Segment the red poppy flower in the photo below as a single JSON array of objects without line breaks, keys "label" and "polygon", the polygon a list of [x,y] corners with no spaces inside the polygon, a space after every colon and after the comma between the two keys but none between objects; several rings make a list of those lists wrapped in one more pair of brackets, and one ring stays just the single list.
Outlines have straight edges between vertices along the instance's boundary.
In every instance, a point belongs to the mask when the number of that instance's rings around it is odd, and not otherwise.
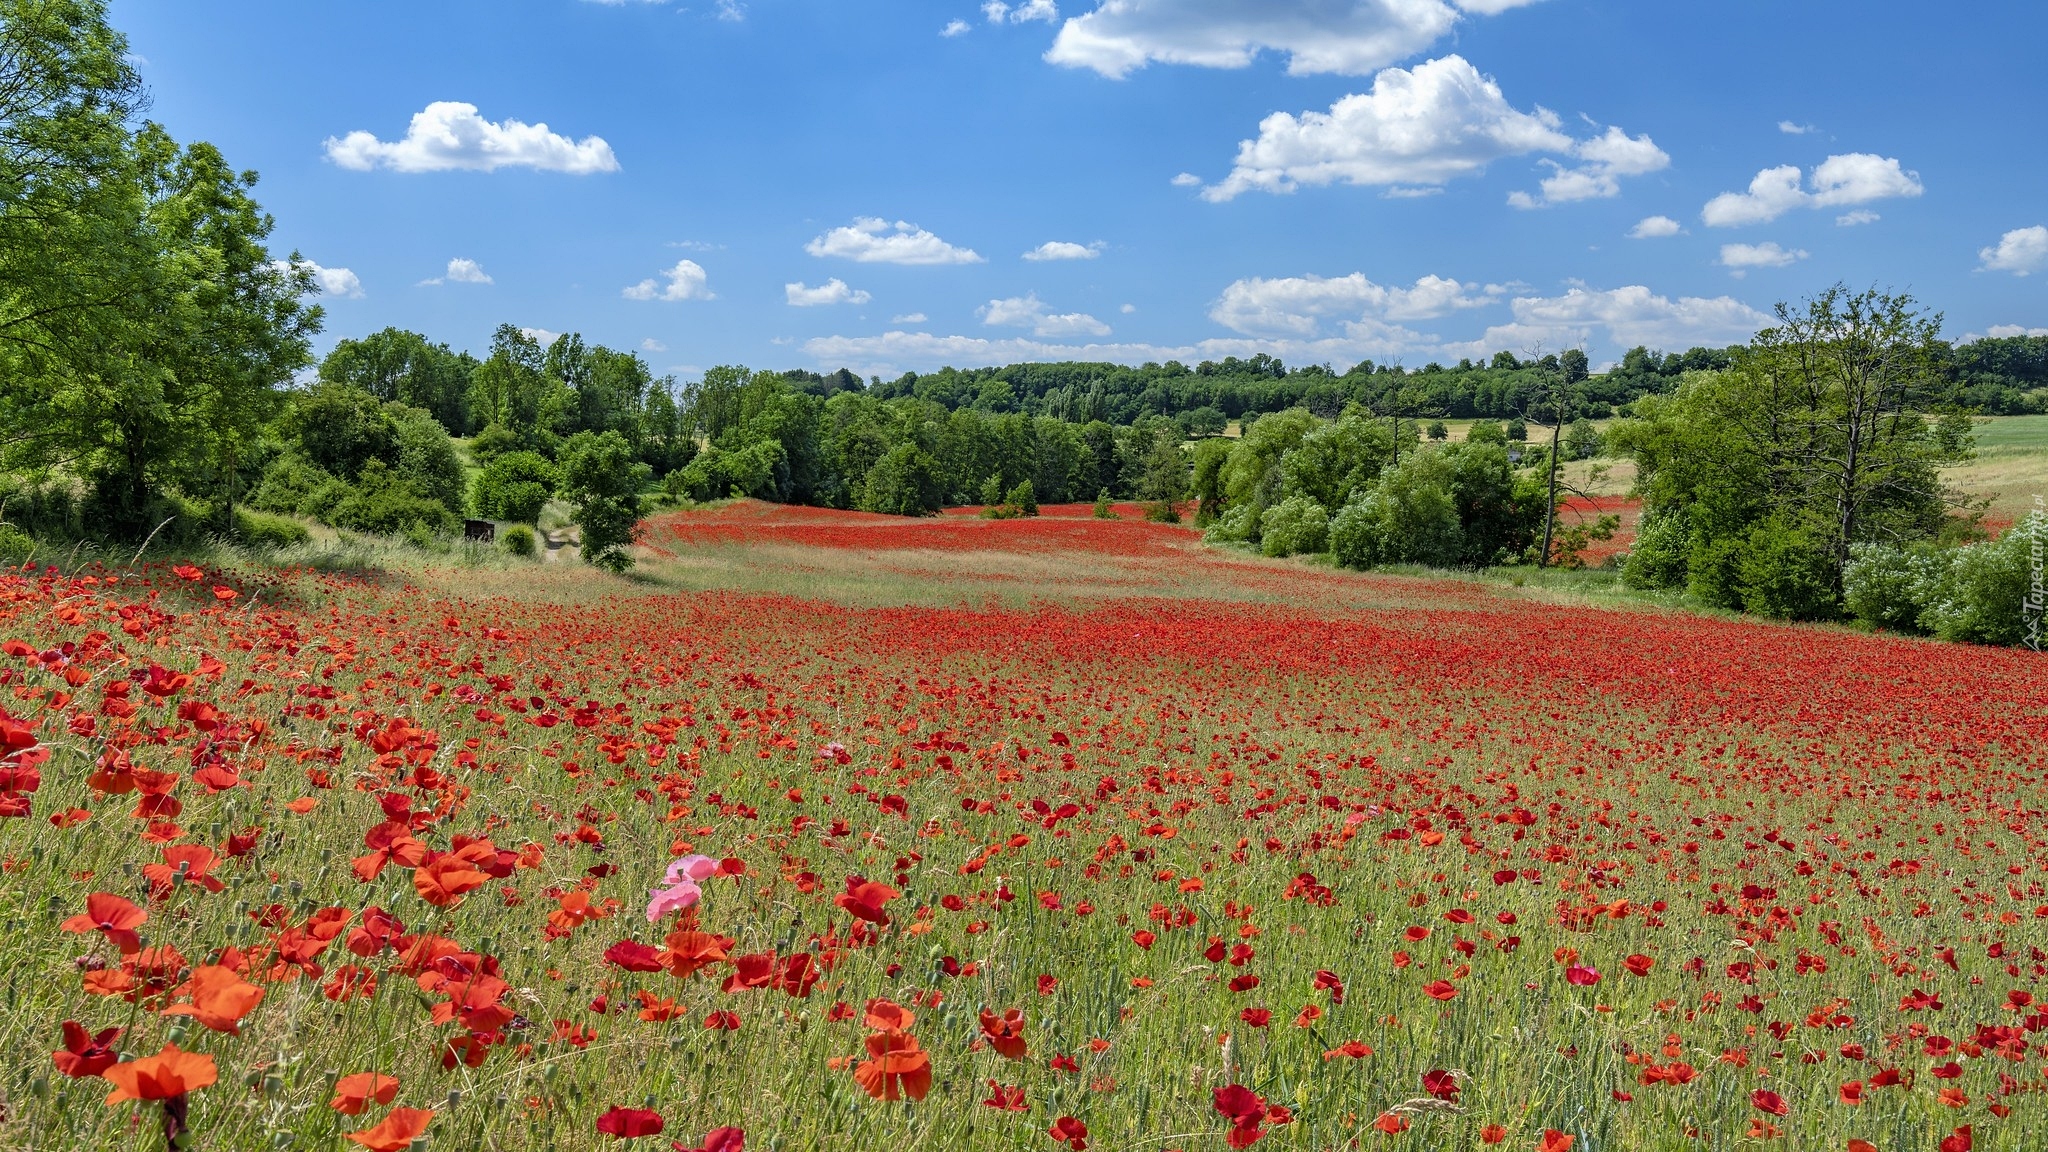
[{"label": "red poppy flower", "polygon": [[1767,1089],[1757,1089],[1752,1092],[1750,1098],[1753,1107],[1772,1116],[1783,1117],[1789,1115],[1790,1108],[1786,1101],[1778,1094]]},{"label": "red poppy flower", "polygon": [[611,1107],[596,1120],[596,1131],[619,1140],[627,1140],[656,1135],[664,1130],[664,1122],[662,1116],[654,1110]]},{"label": "red poppy flower", "polygon": [[360,1115],[372,1102],[382,1105],[388,1104],[394,1099],[400,1085],[398,1078],[377,1073],[358,1073],[342,1077],[335,1083],[335,1095],[329,1102],[329,1107],[340,1114],[351,1116]]},{"label": "red poppy flower", "polygon": [[213,1084],[217,1081],[218,1073],[213,1057],[205,1054],[183,1052],[174,1044],[167,1044],[157,1055],[115,1064],[100,1074],[115,1087],[105,1100],[110,1105],[127,1100],[171,1100]]},{"label": "red poppy flower", "polygon": [[80,933],[98,930],[124,954],[131,954],[140,950],[139,936],[134,930],[147,920],[147,913],[128,899],[109,893],[93,893],[87,897],[87,912],[70,917],[58,925],[62,931]]},{"label": "red poppy flower", "polygon": [[865,1046],[870,1057],[855,1068],[855,1080],[873,1098],[891,1101],[906,1098],[921,1101],[929,1091],[933,1078],[928,1055],[922,1051],[917,1040],[905,1032],[893,1029],[866,1037]]},{"label": "red poppy flower", "polygon": [[428,1109],[396,1108],[376,1125],[365,1130],[343,1134],[344,1139],[357,1144],[371,1152],[405,1152],[430,1124],[436,1112]]},{"label": "red poppy flower", "polygon": [[984,1009],[980,1012],[979,1019],[982,1034],[999,1055],[1012,1060],[1024,1060],[1027,1055],[1027,1044],[1023,1038],[1024,1018],[1020,1009],[1011,1008],[998,1018],[991,1010]]},{"label": "red poppy flower", "polygon": [[1056,1142],[1065,1144],[1075,1152],[1086,1152],[1088,1131],[1086,1124],[1071,1116],[1060,1116],[1048,1131]]},{"label": "red poppy flower", "polygon": [[69,1077],[78,1078],[98,1076],[118,1062],[119,1057],[111,1045],[124,1029],[119,1027],[105,1029],[96,1034],[90,1034],[77,1022],[68,1020],[63,1023],[64,1049],[53,1053],[53,1059],[60,1072]]}]

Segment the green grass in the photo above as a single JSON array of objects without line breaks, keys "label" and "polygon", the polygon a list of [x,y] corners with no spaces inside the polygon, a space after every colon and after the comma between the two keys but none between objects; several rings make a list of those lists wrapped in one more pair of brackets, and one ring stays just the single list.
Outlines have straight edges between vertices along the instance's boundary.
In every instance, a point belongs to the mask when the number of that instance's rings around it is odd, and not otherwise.
[{"label": "green grass", "polygon": [[2048,452],[2048,415],[1979,418],[1975,428],[1977,448],[1980,453],[2028,452]]}]

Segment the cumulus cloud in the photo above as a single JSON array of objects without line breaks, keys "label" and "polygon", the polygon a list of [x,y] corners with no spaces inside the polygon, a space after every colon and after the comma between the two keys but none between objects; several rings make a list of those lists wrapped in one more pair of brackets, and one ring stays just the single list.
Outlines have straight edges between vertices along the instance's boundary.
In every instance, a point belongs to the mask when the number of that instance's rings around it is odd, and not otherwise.
[{"label": "cumulus cloud", "polygon": [[815,288],[808,287],[802,282],[787,283],[785,287],[786,303],[793,307],[809,307],[848,304],[858,305],[868,303],[872,298],[868,291],[852,289],[842,280],[836,277]]},{"label": "cumulus cloud", "polygon": [[1110,327],[1094,317],[1083,313],[1052,314],[1034,292],[1025,296],[991,300],[975,313],[987,326],[1030,327],[1034,335],[1042,337],[1105,336],[1111,332]]},{"label": "cumulus cloud", "polygon": [[1096,258],[1105,247],[1104,241],[1096,241],[1086,245],[1063,241],[1049,241],[1023,254],[1023,259],[1036,262],[1050,261],[1091,260]]},{"label": "cumulus cloud", "polygon": [[1433,275],[1423,276],[1408,288],[1381,286],[1357,272],[1343,277],[1328,278],[1317,276],[1239,279],[1227,286],[1208,314],[1213,321],[1245,335],[1319,336],[1323,319],[1344,319],[1348,331],[1389,321],[1432,319],[1457,310],[1480,307],[1496,302],[1499,292]]},{"label": "cumulus cloud", "polygon": [[815,257],[837,257],[864,263],[884,263],[904,265],[937,265],[983,263],[985,259],[971,249],[954,246],[914,224],[899,220],[892,224],[879,217],[860,217],[852,225],[835,228],[815,238],[806,245],[806,252]]},{"label": "cumulus cloud", "polygon": [[560,338],[561,333],[539,327],[521,327],[520,332],[526,337],[534,340],[544,346],[552,345],[554,341]]},{"label": "cumulus cloud", "polygon": [[650,337],[642,340],[639,346],[645,351],[653,353],[659,353],[668,351],[668,346],[658,339]]},{"label": "cumulus cloud", "polygon": [[1917,173],[1903,170],[1898,160],[1860,152],[1827,157],[1803,182],[1801,169],[1792,164],[1761,170],[1744,193],[1726,192],[1715,197],[1702,208],[1702,220],[1711,227],[1731,227],[1771,222],[1793,209],[1851,206],[1888,198],[1919,197],[1924,190]]},{"label": "cumulus cloud", "polygon": [[1814,126],[1800,123],[1790,120],[1781,120],[1777,126],[1780,132],[1789,135],[1804,135],[1816,131]]},{"label": "cumulus cloud", "polygon": [[1787,250],[1775,242],[1766,242],[1758,245],[1735,243],[1721,246],[1719,264],[1730,269],[1733,275],[1740,278],[1750,269],[1784,267],[1808,257],[1809,253],[1803,249]]},{"label": "cumulus cloud", "polygon": [[2021,277],[2048,267],[2048,226],[2037,225],[2005,232],[1998,245],[1980,249],[1981,270],[2005,271]]},{"label": "cumulus cloud", "polygon": [[1600,336],[1615,347],[1683,348],[1699,345],[1722,345],[1741,342],[1772,322],[1770,317],[1729,296],[1668,298],[1640,284],[1602,291],[1575,285],[1559,296],[1520,296],[1510,301],[1513,322],[1489,328],[1476,340],[1442,346],[1446,355],[1485,356],[1502,349],[1514,350],[1538,346],[1564,348],[1596,342]]},{"label": "cumulus cloud", "polygon": [[294,264],[287,261],[273,261],[270,266],[280,273],[289,272],[295,267],[310,272],[322,295],[348,299],[361,299],[365,295],[360,278],[351,270],[345,267],[329,268],[310,260],[301,259]]},{"label": "cumulus cloud", "polygon": [[1684,230],[1678,221],[1667,216],[1653,215],[1638,222],[1627,235],[1632,239],[1664,238],[1681,234]]},{"label": "cumulus cloud", "polygon": [[439,100],[413,116],[406,136],[389,143],[362,129],[324,141],[327,157],[342,168],[367,171],[380,166],[405,173],[453,170],[491,171],[506,167],[525,167],[580,175],[615,171],[620,167],[608,142],[594,135],[579,141],[551,132],[545,122],[531,125],[515,120],[496,122],[483,119],[474,104]]},{"label": "cumulus cloud", "polygon": [[1288,193],[1303,184],[1391,185],[1390,193],[1425,194],[1453,178],[1479,173],[1495,160],[1537,152],[1567,155],[1585,161],[1579,168],[1556,166],[1540,200],[1522,193],[1526,205],[1614,194],[1617,178],[1662,168],[1670,160],[1647,136],[1631,137],[1616,127],[1590,140],[1576,141],[1563,131],[1558,115],[1540,107],[1527,113],[1510,106],[1497,83],[1455,54],[1407,69],[1389,68],[1377,73],[1370,93],[1343,96],[1326,112],[1276,113],[1262,120],[1258,138],[1241,142],[1232,172],[1202,194],[1212,201],[1228,200],[1248,190]]},{"label": "cumulus cloud", "polygon": [[1201,177],[1189,172],[1182,172],[1174,176],[1170,182],[1174,187],[1199,187],[1202,183]]},{"label": "cumulus cloud", "polygon": [[1539,194],[1534,196],[1522,191],[1511,192],[1508,203],[1524,210],[1552,204],[1618,196],[1620,177],[1642,175],[1662,170],[1670,165],[1670,157],[1646,135],[1631,137],[1618,127],[1610,126],[1603,135],[1579,142],[1570,151],[1585,163],[1571,168],[1548,158],[1543,162],[1552,168],[1552,175],[1541,181]]},{"label": "cumulus cloud", "polygon": [[915,312],[893,316],[890,322],[901,324],[921,324],[926,322],[928,318],[923,312]]},{"label": "cumulus cloud", "polygon": [[419,282],[420,286],[431,286],[451,283],[492,284],[493,280],[476,261],[466,258],[451,258],[448,262],[443,276],[430,278]]},{"label": "cumulus cloud", "polygon": [[[1060,65],[1089,68],[1111,78],[1121,78],[1153,61],[1218,68],[1242,68],[1265,49],[1287,55],[1290,74],[1338,73],[1365,74],[1426,49],[1455,27],[1460,12],[1443,0],[1103,0],[1094,11],[1066,20],[1045,59]],[[1482,13],[1516,5],[1513,0],[1473,0],[1462,7]]]},{"label": "cumulus cloud", "polygon": [[1882,218],[1876,211],[1858,209],[1836,217],[1836,225],[1844,227],[1857,226],[1875,222]]},{"label": "cumulus cloud", "polygon": [[[1989,328],[1985,336],[1994,339],[2003,339],[2017,337],[2033,337],[2048,336],[2048,327],[2026,327],[2018,325],[1997,325]],[[1964,342],[1971,342],[1972,338],[1966,337]]]},{"label": "cumulus cloud", "polygon": [[693,260],[683,259],[662,274],[665,284],[650,278],[622,290],[622,296],[626,299],[638,301],[662,301],[671,302],[716,299],[715,294],[709,290],[707,272]]},{"label": "cumulus cloud", "polygon": [[943,26],[939,34],[943,37],[948,38],[956,37],[970,31],[971,27],[965,20],[953,19]]}]

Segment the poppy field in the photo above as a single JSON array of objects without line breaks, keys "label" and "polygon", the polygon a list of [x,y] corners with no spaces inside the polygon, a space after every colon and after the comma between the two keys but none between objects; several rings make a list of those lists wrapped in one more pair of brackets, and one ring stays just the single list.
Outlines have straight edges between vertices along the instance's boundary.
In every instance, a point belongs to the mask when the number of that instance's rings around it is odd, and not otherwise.
[{"label": "poppy field", "polygon": [[0,1147],[399,1149],[1218,1149],[1811,1150],[1926,1152],[2038,1148],[2048,1112],[2048,670],[2036,654],[1656,611],[1595,608],[1473,582],[1348,573],[1206,549],[1192,530],[1125,519],[906,520],[742,505],[651,520],[635,581],[534,567],[517,574],[342,574],[178,564],[0,573],[0,916],[6,917]]}]

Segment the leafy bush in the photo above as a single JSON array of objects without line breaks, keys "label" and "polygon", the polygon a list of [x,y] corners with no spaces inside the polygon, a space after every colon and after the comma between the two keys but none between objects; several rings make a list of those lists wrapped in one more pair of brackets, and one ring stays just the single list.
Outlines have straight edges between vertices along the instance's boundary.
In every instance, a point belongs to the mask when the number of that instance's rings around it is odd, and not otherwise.
[{"label": "leafy bush", "polygon": [[1937,581],[1947,568],[1946,554],[1919,554],[1885,544],[1855,544],[1843,572],[1843,606],[1852,617],[1870,625],[1905,632],[1917,632],[1929,584]]},{"label": "leafy bush", "polygon": [[1384,553],[1381,563],[1413,562],[1440,568],[1458,565],[1464,548],[1464,535],[1455,495],[1457,475],[1452,459],[1440,450],[1419,450],[1406,455],[1398,465],[1388,468],[1368,498],[1380,516]]},{"label": "leafy bush", "polygon": [[17,565],[25,562],[36,551],[36,541],[20,528],[10,524],[0,523],[0,563]]},{"label": "leafy bush", "polygon": [[1238,504],[1230,507],[1220,515],[1213,525],[1206,530],[1205,539],[1218,542],[1239,543],[1251,540],[1259,527],[1259,509],[1253,504]]},{"label": "leafy bush", "polygon": [[457,518],[440,502],[424,495],[411,481],[400,477],[377,461],[371,461],[364,469],[356,486],[327,512],[326,521],[338,527],[367,533],[395,535],[418,530],[434,533],[451,533],[458,525]]},{"label": "leafy bush", "polygon": [[677,498],[704,501],[737,496],[774,497],[779,477],[787,475],[789,468],[787,451],[779,440],[757,440],[741,449],[728,451],[714,446],[708,447],[686,466],[669,474],[664,483],[665,490]]},{"label": "leafy bush", "polygon": [[1144,518],[1147,522],[1171,524],[1181,523],[1181,517],[1174,501],[1169,499],[1159,499],[1150,502],[1145,506]]},{"label": "leafy bush", "polygon": [[1467,431],[1466,443],[1491,443],[1504,446],[1508,441],[1508,435],[1502,424],[1492,420],[1480,420],[1474,422]]},{"label": "leafy bush", "polygon": [[1291,496],[1267,509],[1260,519],[1261,533],[1261,551],[1268,556],[1280,557],[1301,553],[1320,553],[1327,548],[1329,521],[1328,511],[1321,505],[1305,496]]},{"label": "leafy bush", "polygon": [[1626,587],[1648,590],[1672,589],[1684,586],[1687,580],[1688,555],[1692,542],[1689,522],[1682,512],[1643,516],[1639,524],[1636,539],[1622,568],[1622,581]]},{"label": "leafy bush", "polygon": [[336,481],[335,476],[300,453],[289,450],[275,458],[264,473],[260,484],[246,500],[248,506],[262,512],[285,514],[300,513],[313,493],[323,486]]},{"label": "leafy bush", "polygon": [[2048,515],[2030,514],[1995,541],[1969,545],[1949,551],[1947,567],[1936,577],[1923,582],[1925,598],[1918,624],[1942,639],[2014,646],[2025,641],[2030,634],[2029,605],[2032,592],[2036,549],[2048,547]]},{"label": "leafy bush", "polygon": [[1361,570],[1370,568],[1377,564],[1383,551],[1380,519],[1377,508],[1370,506],[1362,499],[1346,505],[1329,521],[1328,540],[1335,560],[1342,566]]},{"label": "leafy bush", "polygon": [[1032,482],[1027,479],[1012,488],[1005,498],[1004,503],[1016,509],[1023,516],[1030,517],[1039,515],[1039,509]]},{"label": "leafy bush", "polygon": [[1103,520],[1113,520],[1119,518],[1113,507],[1109,491],[1103,488],[1099,493],[1094,503],[1092,512],[1093,518]]},{"label": "leafy bush", "polygon": [[1833,560],[1811,532],[1773,517],[1753,527],[1735,567],[1742,608],[1751,613],[1773,619],[1812,620],[1833,618],[1839,611]]},{"label": "leafy bush", "polygon": [[499,542],[506,552],[516,556],[529,557],[535,554],[538,548],[537,536],[533,528],[523,523],[509,526],[498,537]]},{"label": "leafy bush", "polygon": [[397,428],[397,446],[392,465],[395,472],[412,483],[426,496],[441,502],[449,511],[460,514],[465,506],[466,480],[459,454],[446,429],[427,411],[395,403],[385,405]]},{"label": "leafy bush", "polygon": [[1527,442],[1527,425],[1524,419],[1518,416],[1508,420],[1505,429],[1506,440],[1514,442]]},{"label": "leafy bush", "polygon": [[267,548],[284,548],[308,542],[311,535],[304,525],[290,519],[247,508],[236,508],[234,535],[245,543]]},{"label": "leafy bush", "polygon": [[486,466],[501,455],[520,450],[521,444],[519,436],[509,428],[499,423],[492,423],[487,425],[472,438],[469,445],[470,456],[480,465]]},{"label": "leafy bush", "polygon": [[533,452],[515,451],[495,456],[477,477],[473,487],[473,504],[477,514],[483,518],[531,523],[535,522],[558,483],[557,470],[543,457]]}]

